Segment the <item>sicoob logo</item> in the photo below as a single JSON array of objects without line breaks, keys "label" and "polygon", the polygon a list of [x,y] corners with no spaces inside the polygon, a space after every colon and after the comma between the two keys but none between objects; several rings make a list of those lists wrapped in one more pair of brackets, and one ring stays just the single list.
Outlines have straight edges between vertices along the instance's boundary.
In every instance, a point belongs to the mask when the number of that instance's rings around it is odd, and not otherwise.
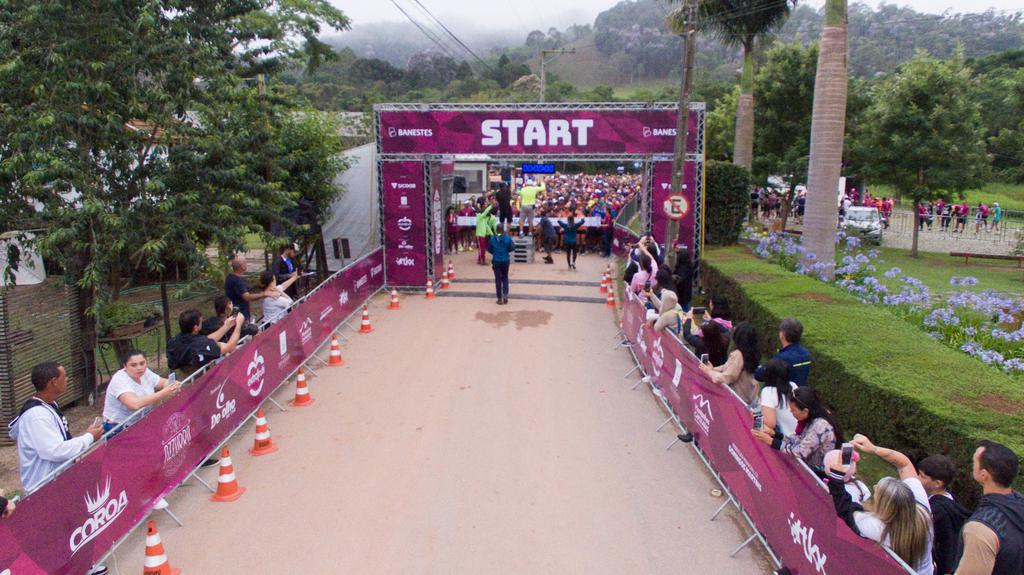
[{"label": "sicoob logo", "polygon": [[246,373],[247,377],[247,385],[251,396],[257,397],[261,391],[264,384],[265,372],[265,362],[263,356],[256,350],[253,358],[247,367]]},{"label": "sicoob logo", "polygon": [[122,490],[116,498],[110,499],[111,478],[107,476],[104,488],[97,485],[96,498],[91,497],[88,493],[84,496],[87,512],[91,515],[82,525],[75,529],[69,539],[69,546],[73,554],[106,529],[127,507],[128,501],[126,491]]}]

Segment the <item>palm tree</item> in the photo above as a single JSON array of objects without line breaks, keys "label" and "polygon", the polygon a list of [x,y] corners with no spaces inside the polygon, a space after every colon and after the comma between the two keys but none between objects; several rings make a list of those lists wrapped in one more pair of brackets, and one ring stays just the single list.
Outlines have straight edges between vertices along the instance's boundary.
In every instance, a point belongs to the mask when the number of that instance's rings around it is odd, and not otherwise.
[{"label": "palm tree", "polygon": [[728,46],[740,46],[743,51],[743,64],[741,80],[741,92],[737,103],[733,163],[751,170],[753,157],[754,113],[754,61],[756,41],[777,28],[785,21],[790,12],[789,0],[701,0],[698,7],[701,28],[710,33]]},{"label": "palm tree", "polygon": [[847,95],[847,0],[827,0],[825,25],[821,37],[813,100],[807,196],[803,240],[804,250],[815,255],[816,261],[829,263],[827,274],[831,279],[834,269],[838,184],[842,163]]}]

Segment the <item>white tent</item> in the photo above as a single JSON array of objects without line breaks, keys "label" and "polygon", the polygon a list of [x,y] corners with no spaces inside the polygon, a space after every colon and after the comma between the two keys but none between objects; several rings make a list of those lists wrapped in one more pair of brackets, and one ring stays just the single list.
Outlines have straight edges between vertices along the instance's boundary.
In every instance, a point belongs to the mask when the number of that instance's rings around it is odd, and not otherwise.
[{"label": "white tent", "polygon": [[[346,264],[374,250],[380,245],[379,206],[376,183],[377,171],[374,143],[344,151],[351,164],[350,168],[337,176],[334,180],[336,184],[343,184],[347,189],[346,193],[332,204],[329,217],[322,227],[329,269],[334,270],[340,269]],[[347,240],[349,247],[349,257],[345,258],[341,247],[343,240]],[[335,241],[338,245],[338,258],[335,257]]]}]

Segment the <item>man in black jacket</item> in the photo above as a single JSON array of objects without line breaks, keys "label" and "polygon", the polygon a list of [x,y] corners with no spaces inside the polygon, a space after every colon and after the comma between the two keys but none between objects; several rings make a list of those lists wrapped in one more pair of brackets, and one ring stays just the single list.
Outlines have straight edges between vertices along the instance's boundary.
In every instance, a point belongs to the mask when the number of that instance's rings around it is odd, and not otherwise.
[{"label": "man in black jacket", "polygon": [[[179,317],[180,333],[167,343],[167,353],[168,367],[178,372],[183,378],[189,376],[192,372],[224,355],[235,350],[245,318],[240,314],[226,318],[222,326],[208,336],[201,335],[202,315],[198,310],[191,309],[182,312]],[[227,342],[219,342],[220,338],[230,330],[231,335]]]},{"label": "man in black jacket", "polygon": [[[298,268],[296,261],[295,263],[296,249],[295,244],[290,244],[283,249],[281,254],[275,261],[273,269],[277,284],[284,284]],[[292,283],[284,292],[294,300],[298,298],[298,288],[296,283]]]},{"label": "man in black jacket", "polygon": [[981,485],[983,492],[982,501],[963,528],[961,546],[962,550],[956,575],[1020,575],[1024,570],[1024,496],[1014,491],[1011,486],[1019,471],[1019,460],[1014,452],[1005,446],[986,440],[977,449],[973,458],[973,478]]},{"label": "man in black jacket", "polygon": [[920,461],[917,466],[919,479],[929,496],[929,504],[931,508],[934,531],[934,538],[932,553],[936,566],[935,575],[946,575],[955,572],[959,533],[970,512],[957,502],[947,488],[955,476],[955,467],[952,459],[944,455],[932,455]]}]

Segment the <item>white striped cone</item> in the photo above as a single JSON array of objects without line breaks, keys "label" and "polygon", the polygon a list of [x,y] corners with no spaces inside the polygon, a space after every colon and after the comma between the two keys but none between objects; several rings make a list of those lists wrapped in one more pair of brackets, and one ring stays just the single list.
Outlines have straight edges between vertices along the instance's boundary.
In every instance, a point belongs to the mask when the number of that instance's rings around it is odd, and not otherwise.
[{"label": "white striped cone", "polygon": [[273,444],[268,423],[262,408],[259,408],[256,417],[256,428],[254,446],[250,449],[250,453],[255,456],[265,455],[274,452],[278,450],[277,446]]},{"label": "white striped cone", "polygon": [[368,307],[364,305],[362,316],[361,324],[359,332],[361,334],[371,333],[373,330],[369,317]]},{"label": "white striped cone", "polygon": [[428,299],[435,299],[435,295],[433,287],[433,281],[428,279],[427,284],[425,298]]},{"label": "white striped cone", "polygon": [[212,501],[217,501],[224,502],[237,500],[244,492],[246,489],[238,486],[229,451],[225,446],[222,451],[220,462],[220,466],[217,491],[210,499]]},{"label": "white striped cone", "polygon": [[450,286],[449,277],[447,271],[445,271],[442,275],[441,288],[449,288]]},{"label": "white striped cone", "polygon": [[312,405],[315,401],[309,393],[303,368],[300,367],[296,379],[296,384],[295,397],[290,403],[292,406],[299,407]]},{"label": "white striped cone", "polygon": [[391,298],[390,303],[388,309],[391,310],[397,310],[401,309],[397,290],[393,289],[391,293]]},{"label": "white striped cone", "polygon": [[343,366],[345,363],[341,356],[340,345],[336,335],[332,335],[332,340],[329,357],[328,366]]},{"label": "white striped cone", "polygon": [[456,277],[453,265],[450,261],[447,270],[449,280],[454,280]]},{"label": "white striped cone", "polygon": [[168,559],[154,521],[150,520],[147,526],[146,544],[144,566],[144,575],[178,575],[180,571],[171,567],[169,563]]}]

